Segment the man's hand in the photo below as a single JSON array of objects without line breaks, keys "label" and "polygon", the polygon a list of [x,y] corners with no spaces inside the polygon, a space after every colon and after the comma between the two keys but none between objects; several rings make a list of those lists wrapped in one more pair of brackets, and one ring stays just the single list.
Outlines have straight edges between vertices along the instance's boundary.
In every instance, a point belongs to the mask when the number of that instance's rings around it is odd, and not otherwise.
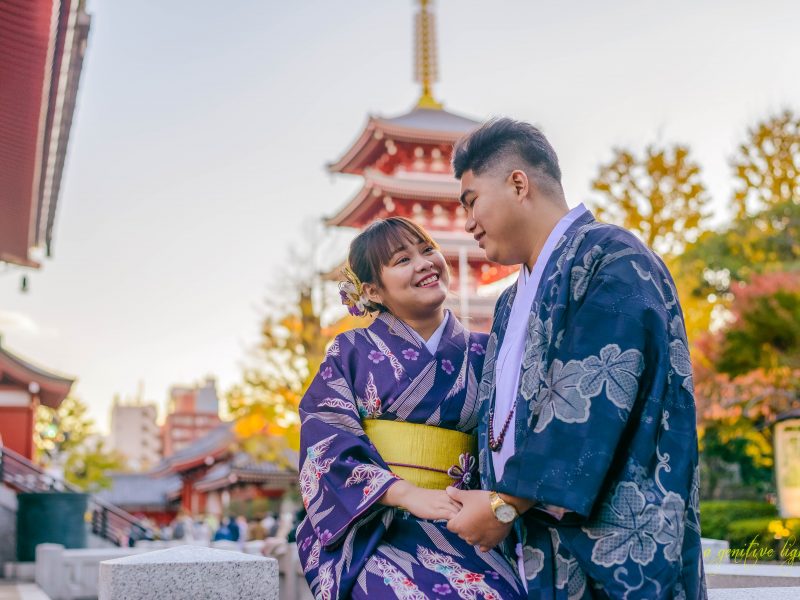
[{"label": "man's hand", "polygon": [[478,490],[466,491],[448,487],[446,491],[450,498],[462,505],[461,511],[454,517],[449,520],[447,528],[470,544],[479,546],[481,551],[486,552],[498,545],[511,531],[513,524],[503,524],[495,516],[492,510],[488,491]]}]

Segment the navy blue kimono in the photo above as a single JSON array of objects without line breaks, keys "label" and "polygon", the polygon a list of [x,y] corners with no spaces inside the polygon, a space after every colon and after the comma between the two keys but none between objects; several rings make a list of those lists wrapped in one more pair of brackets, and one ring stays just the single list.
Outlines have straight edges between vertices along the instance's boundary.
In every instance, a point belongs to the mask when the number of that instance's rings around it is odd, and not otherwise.
[{"label": "navy blue kimono", "polygon": [[545,267],[531,310],[517,395],[514,429],[515,453],[507,462],[500,482],[495,479],[487,437],[489,404],[494,401],[495,359],[506,330],[517,285],[506,290],[497,302],[479,393],[482,409],[479,438],[482,487],[570,510],[560,521],[534,507],[517,520],[516,531],[522,545],[529,599],[605,598],[690,599],[706,598],[700,536],[697,432],[691,368],[683,318],[672,277],[660,259],[627,230],[597,222],[587,211],[567,229]]}]

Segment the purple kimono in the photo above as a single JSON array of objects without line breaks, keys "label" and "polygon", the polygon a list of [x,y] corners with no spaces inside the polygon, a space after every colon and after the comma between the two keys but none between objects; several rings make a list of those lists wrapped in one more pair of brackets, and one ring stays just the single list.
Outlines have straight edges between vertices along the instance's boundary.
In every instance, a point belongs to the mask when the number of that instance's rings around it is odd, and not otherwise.
[{"label": "purple kimono", "polygon": [[[397,479],[363,431],[362,419],[400,420],[472,433],[478,423],[477,389],[483,363],[487,335],[468,332],[451,313],[434,356],[407,324],[384,312],[368,327],[337,335],[300,405],[301,427],[300,487],[308,515],[298,528],[297,540],[301,563],[316,599],[353,598],[382,598],[423,599],[427,598],[503,600],[526,597],[514,566],[496,551],[482,552],[448,531],[445,522],[419,519],[405,511],[380,505],[379,499]],[[466,485],[477,480],[473,459],[450,471],[455,483]]]}]

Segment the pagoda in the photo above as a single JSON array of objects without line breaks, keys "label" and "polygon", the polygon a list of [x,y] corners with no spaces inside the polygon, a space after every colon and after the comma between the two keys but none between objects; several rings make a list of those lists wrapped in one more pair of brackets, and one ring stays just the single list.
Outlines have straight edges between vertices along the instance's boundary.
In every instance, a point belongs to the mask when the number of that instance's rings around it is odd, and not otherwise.
[{"label": "pagoda", "polygon": [[459,202],[460,185],[454,176],[451,165],[453,144],[464,135],[479,126],[480,122],[446,110],[433,94],[433,84],[437,79],[434,15],[429,11],[429,0],[420,0],[420,8],[415,18],[416,58],[415,79],[422,86],[419,100],[410,112],[391,118],[371,116],[357,139],[337,161],[327,166],[331,172],[361,176],[363,187],[338,213],[326,220],[328,225],[361,229],[376,219],[392,216],[407,217],[425,227],[439,244],[451,270],[451,293],[446,304],[471,330],[488,331],[497,294],[491,285],[511,274],[516,269],[490,263],[471,235],[465,231],[466,214]]}]

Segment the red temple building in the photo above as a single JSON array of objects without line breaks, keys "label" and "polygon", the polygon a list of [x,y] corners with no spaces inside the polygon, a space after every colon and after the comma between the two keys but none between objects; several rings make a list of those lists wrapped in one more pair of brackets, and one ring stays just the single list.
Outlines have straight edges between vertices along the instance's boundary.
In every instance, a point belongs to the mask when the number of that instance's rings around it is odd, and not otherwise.
[{"label": "red temple building", "polygon": [[38,256],[30,254],[33,249],[43,249],[48,257],[51,251],[56,210],[90,21],[84,9],[85,0],[4,0],[0,5],[0,216],[0,261],[25,267],[39,267]]},{"label": "red temple building", "polygon": [[390,118],[371,116],[357,139],[337,161],[329,165],[330,172],[356,175],[363,178],[363,187],[339,212],[327,220],[327,225],[360,229],[376,219],[391,216],[408,217],[428,229],[439,244],[451,270],[451,295],[447,306],[473,330],[489,330],[497,294],[487,286],[500,280],[517,270],[488,262],[484,252],[464,229],[466,215],[459,202],[460,183],[454,178],[451,163],[453,143],[479,125],[478,121],[448,111],[433,97],[432,84],[436,79],[434,18],[428,9],[428,0],[420,0],[421,7],[416,16],[416,79],[422,86],[421,95],[415,107],[408,113]]},{"label": "red temple building", "polygon": [[34,450],[33,436],[36,408],[40,403],[56,410],[69,393],[74,380],[45,370],[11,353],[0,345],[0,447],[7,448],[21,455],[27,459],[32,461]]}]

